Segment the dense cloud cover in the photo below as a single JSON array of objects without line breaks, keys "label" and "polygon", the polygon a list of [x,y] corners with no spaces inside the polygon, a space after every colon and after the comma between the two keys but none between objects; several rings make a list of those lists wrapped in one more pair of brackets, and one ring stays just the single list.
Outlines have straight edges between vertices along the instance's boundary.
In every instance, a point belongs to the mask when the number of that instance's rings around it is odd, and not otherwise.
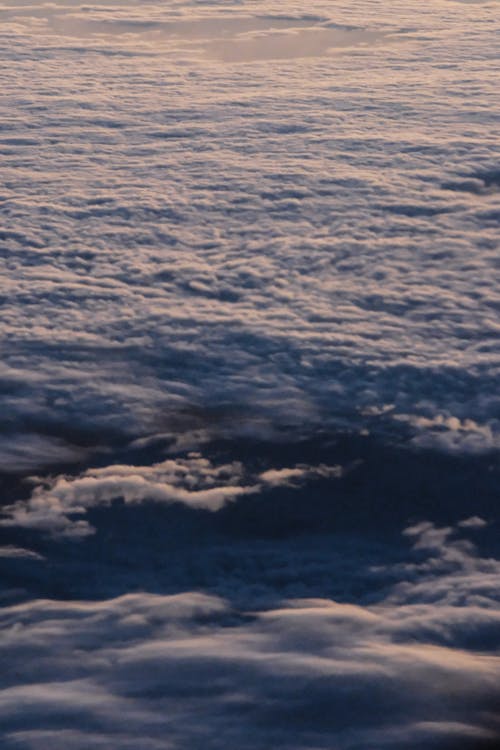
[{"label": "dense cloud cover", "polygon": [[[303,3],[126,3],[83,6],[68,1],[56,5],[7,2],[1,7],[3,48],[10,51],[0,74],[7,107],[0,137],[4,186],[2,194],[2,362],[0,376],[5,429],[67,439],[66,453],[116,437],[178,429],[179,414],[206,411],[211,431],[265,431],[277,425],[359,424],[409,430],[416,440],[456,451],[483,451],[498,446],[498,261],[499,177],[497,49],[498,5],[493,2],[467,4],[436,0],[430,13],[421,3],[316,3],[304,14]],[[9,449],[3,463],[16,464]]]},{"label": "dense cloud cover", "polygon": [[499,355],[500,98],[498,92],[499,0],[313,2],[263,0],[42,2],[0,1],[4,113],[0,127],[0,285],[2,356],[0,367],[0,745],[7,750],[270,750],[424,750],[492,750],[500,744]]}]

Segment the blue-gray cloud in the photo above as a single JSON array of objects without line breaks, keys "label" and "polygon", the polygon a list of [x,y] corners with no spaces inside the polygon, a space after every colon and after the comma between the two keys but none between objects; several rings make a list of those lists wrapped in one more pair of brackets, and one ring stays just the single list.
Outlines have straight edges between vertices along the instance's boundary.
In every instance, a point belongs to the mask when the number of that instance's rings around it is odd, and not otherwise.
[{"label": "blue-gray cloud", "polygon": [[[10,115],[0,135],[5,187],[2,198],[3,307],[3,360],[0,380],[4,418],[12,431],[29,421],[32,434],[46,424],[89,431],[114,430],[135,437],[157,431],[158,416],[205,405],[250,409],[255,420],[234,420],[235,431],[273,424],[299,426],[364,422],[367,412],[404,417],[419,440],[421,431],[442,448],[484,450],[498,447],[498,228],[496,78],[491,55],[495,27],[487,5],[436,4],[434,17],[400,3],[390,9],[316,4],[312,17],[292,2],[285,9],[262,1],[254,7],[173,4],[143,7],[131,2],[112,7],[5,5],[5,42],[12,49],[5,89]],[[361,45],[334,56],[307,59],[248,66],[206,63],[199,44],[217,34],[244,56],[247,44],[266,44],[270,33],[288,39],[310,34],[378,35],[381,46]],[[55,17],[81,24],[78,39],[52,27]],[[476,424],[476,440],[463,440],[463,423]],[[44,77],[50,59],[65,73]]]},{"label": "blue-gray cloud", "polygon": [[5,750],[186,750],[231,748],[301,750],[498,748],[499,665],[498,452],[500,445],[498,244],[499,198],[497,2],[415,2],[316,2],[310,14],[298,0],[218,3],[202,0],[38,3],[7,0],[0,7],[4,112],[0,130],[0,288],[1,320],[0,729]]},{"label": "blue-gray cloud", "polygon": [[[500,726],[494,710],[500,696],[498,582],[499,562],[480,558],[471,544],[455,537],[457,529],[422,524],[407,531],[420,558],[387,568],[393,584],[356,605],[324,598],[284,600],[265,610],[244,612],[220,597],[193,592],[172,596],[137,593],[99,602],[32,601],[0,609],[2,662],[0,710],[6,748],[62,747],[69,741],[74,748],[129,748],[134,741],[146,748],[222,747],[230,744],[245,748],[279,747],[288,748],[331,747],[332,737],[340,750],[366,746],[386,748],[435,747],[499,738]],[[464,526],[480,525],[478,518]]]}]

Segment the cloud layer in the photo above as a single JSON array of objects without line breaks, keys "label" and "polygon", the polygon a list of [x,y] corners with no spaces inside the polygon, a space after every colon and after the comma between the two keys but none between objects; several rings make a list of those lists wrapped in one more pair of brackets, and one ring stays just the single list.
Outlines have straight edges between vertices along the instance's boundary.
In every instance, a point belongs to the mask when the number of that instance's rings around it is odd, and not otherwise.
[{"label": "cloud layer", "polygon": [[315,2],[307,13],[299,0],[201,0],[29,3],[7,0],[0,4],[1,81],[5,104],[0,134],[2,169],[0,245],[1,326],[0,527],[0,729],[2,750],[372,750],[494,750],[500,743],[498,452],[500,446],[498,225],[500,214],[498,119],[498,2],[405,2]]},{"label": "cloud layer", "polygon": [[[260,611],[239,610],[220,597],[192,592],[171,596],[137,593],[98,602],[30,601],[0,610],[2,663],[0,710],[5,748],[108,748],[184,748],[237,746],[243,748],[308,748],[335,748],[477,747],[498,741],[500,688],[498,583],[500,572],[498,560],[480,558],[470,542],[457,538],[457,529],[422,524],[406,531],[414,546],[414,558],[371,574],[392,582],[356,604],[328,599],[291,599]],[[482,525],[477,517],[461,524],[468,530]]]},{"label": "cloud layer", "polygon": [[[417,440],[422,431],[442,448],[483,450],[498,447],[498,204],[497,79],[493,57],[498,20],[491,3],[466,4],[437,0],[430,16],[420,4],[392,3],[316,4],[311,15],[298,3],[259,3],[125,3],[109,6],[3,4],[2,36],[8,55],[2,81],[9,114],[0,136],[5,188],[2,194],[2,317],[3,355],[0,378],[5,429],[68,440],[62,452],[76,452],[90,434],[135,436],[165,430],[187,409],[233,408],[240,417],[211,427],[238,432],[269,424],[303,432],[312,424],[377,425],[365,415],[379,413],[397,432],[402,423],[392,417],[408,415]],[[283,49],[291,59],[250,63],[251,50]],[[474,422],[482,440],[462,440],[453,420]],[[329,54],[335,38],[350,45]],[[210,48],[227,62],[207,61]],[[2,463],[17,463],[9,450]],[[310,57],[300,57],[301,41]]]}]

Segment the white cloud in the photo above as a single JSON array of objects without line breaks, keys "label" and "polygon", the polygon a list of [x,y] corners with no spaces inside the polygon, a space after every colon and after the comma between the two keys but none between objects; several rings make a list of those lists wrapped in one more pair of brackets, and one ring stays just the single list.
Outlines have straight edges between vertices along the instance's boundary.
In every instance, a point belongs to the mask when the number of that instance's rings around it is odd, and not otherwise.
[{"label": "white cloud", "polygon": [[0,526],[14,526],[44,530],[59,535],[84,536],[92,532],[92,528],[84,518],[88,510],[99,505],[108,506],[113,500],[120,499],[129,504],[152,502],[171,504],[180,503],[192,508],[214,511],[244,495],[259,493],[268,486],[300,486],[301,482],[316,478],[341,477],[341,467],[300,465],[294,468],[270,469],[256,476],[248,475],[241,463],[237,462],[215,466],[198,453],[190,453],[187,458],[172,458],[152,465],[140,466],[111,464],[103,468],[88,469],[79,476],[61,475],[49,478],[40,485],[38,476],[31,479],[35,486],[29,499],[18,501],[4,508]]},{"label": "white cloud", "polygon": [[241,495],[255,491],[256,487],[240,484],[242,477],[242,466],[236,463],[214,467],[197,453],[185,459],[173,459],[149,466],[110,465],[100,469],[90,469],[78,477],[59,476],[43,485],[36,486],[29,501],[21,501],[6,509],[9,520],[3,520],[0,524],[24,526],[75,536],[85,535],[92,531],[86,520],[73,520],[72,515],[84,516],[87,510],[97,505],[106,505],[119,497],[129,504],[152,501],[167,503],[183,503],[191,507],[214,511]]}]

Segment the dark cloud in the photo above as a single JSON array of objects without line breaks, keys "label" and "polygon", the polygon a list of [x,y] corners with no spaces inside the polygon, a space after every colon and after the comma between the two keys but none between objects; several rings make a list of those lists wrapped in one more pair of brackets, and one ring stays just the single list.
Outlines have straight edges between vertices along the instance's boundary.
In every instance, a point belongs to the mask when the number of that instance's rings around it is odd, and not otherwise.
[{"label": "dark cloud", "polygon": [[[499,561],[480,559],[472,546],[455,537],[456,531],[423,524],[408,531],[416,552],[425,548],[427,556],[389,569],[394,583],[368,602],[353,604],[329,599],[283,599],[264,610],[247,612],[216,596],[193,592],[172,596],[137,593],[99,602],[30,601],[0,610],[3,631],[0,712],[5,731],[4,747],[38,748],[46,741],[57,748],[70,737],[74,748],[98,747],[106,739],[110,748],[129,747],[133,737],[145,747],[219,747],[222,736],[244,748],[266,747],[271,736],[275,747],[330,747],[333,735],[339,748],[420,746],[441,748],[497,741],[500,725],[492,708],[500,697],[498,586]],[[472,648],[470,639],[482,642],[481,649]]]},{"label": "dark cloud", "polygon": [[493,169],[482,171],[468,175],[461,180],[453,180],[443,184],[443,189],[458,191],[467,192],[479,195],[488,195],[496,193],[500,190],[500,169]]}]

